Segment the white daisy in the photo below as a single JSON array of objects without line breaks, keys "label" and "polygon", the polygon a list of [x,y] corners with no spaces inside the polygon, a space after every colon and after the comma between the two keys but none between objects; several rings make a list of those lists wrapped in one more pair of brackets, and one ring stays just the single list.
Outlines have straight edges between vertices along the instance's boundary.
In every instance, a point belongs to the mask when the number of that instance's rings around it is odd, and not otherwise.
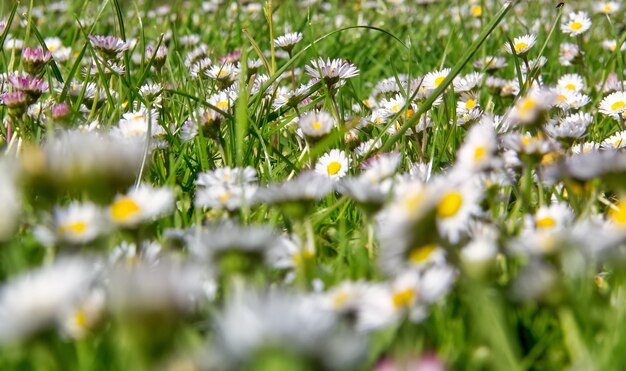
[{"label": "white daisy", "polygon": [[478,72],[474,72],[469,74],[462,77],[458,76],[453,81],[455,92],[467,92],[475,89],[481,82],[483,78],[483,74]]},{"label": "white daisy", "polygon": [[616,133],[609,137],[604,140],[601,144],[601,148],[606,149],[618,149],[626,147],[626,130],[624,130]]},{"label": "white daisy", "polygon": [[337,149],[334,149],[329,152],[323,155],[319,160],[316,165],[315,170],[318,174],[326,176],[334,180],[344,177],[347,173],[349,169],[349,159],[344,152]]},{"label": "white daisy", "polygon": [[109,208],[109,218],[112,223],[124,227],[133,227],[161,216],[170,213],[174,207],[174,195],[172,190],[168,188],[155,188],[149,185],[143,184],[137,188],[133,188],[126,194],[117,196]]},{"label": "white daisy", "polygon": [[495,152],[497,148],[496,133],[494,127],[488,123],[482,123],[482,122],[471,127],[468,132],[462,145],[457,154],[457,167],[461,169],[466,170],[472,173],[476,171],[485,169],[493,164]]},{"label": "white daisy", "polygon": [[609,1],[601,1],[599,2],[595,2],[593,6],[595,12],[607,14],[613,14],[619,10],[621,5],[617,2]]},{"label": "white daisy", "polygon": [[309,76],[325,81],[329,85],[335,84],[341,80],[343,80],[357,76],[359,72],[358,68],[353,64],[347,61],[341,59],[325,60],[321,58],[312,61],[310,65],[305,66],[305,70]]},{"label": "white daisy", "polygon": [[22,339],[32,335],[39,331],[50,328],[63,319],[64,314],[73,305],[81,301],[84,296],[88,293],[90,286],[94,283],[97,271],[92,263],[84,260],[74,259],[66,259],[57,261],[52,264],[11,279],[0,288],[0,343],[4,343]]},{"label": "white daisy", "polygon": [[158,113],[154,110],[149,113],[147,109],[142,108],[137,111],[125,113],[118,123],[118,127],[114,128],[113,134],[124,138],[139,137],[145,137],[150,125],[153,134],[157,131],[160,126],[157,121]]},{"label": "white daisy", "polygon": [[511,45],[507,42],[505,45],[505,49],[509,54],[523,55],[527,53],[534,46],[536,42],[536,36],[533,34],[527,34],[527,35],[516,37],[513,42],[513,49],[511,49]]},{"label": "white daisy", "polygon": [[574,92],[579,92],[585,89],[584,79],[578,74],[567,74],[562,76],[558,79],[557,88],[565,90],[576,91]]},{"label": "white daisy", "polygon": [[232,83],[237,79],[240,72],[233,63],[227,62],[220,65],[214,65],[210,68],[204,72],[207,77],[226,83]]},{"label": "white daisy", "polygon": [[592,23],[589,18],[587,13],[583,11],[568,14],[561,25],[561,30],[565,33],[571,36],[577,36],[582,34],[590,29]]},{"label": "white daisy", "polygon": [[[615,52],[617,48],[617,42],[614,38],[609,40],[603,40],[602,42],[602,46],[606,49],[612,52]],[[620,47],[620,51],[626,51],[626,43],[622,43]]]},{"label": "white daisy", "polygon": [[605,97],[600,103],[599,112],[605,115],[610,116],[615,119],[619,119],[623,114],[626,110],[626,92],[618,91]]},{"label": "white daisy", "polygon": [[527,228],[546,231],[547,230],[552,230],[561,229],[571,224],[575,218],[572,210],[567,204],[561,203],[560,203],[540,207],[534,215],[526,217],[525,223]]},{"label": "white daisy", "polygon": [[573,43],[561,43],[559,50],[559,63],[564,66],[568,66],[572,64],[572,62],[579,54],[579,46]]},{"label": "white daisy", "polygon": [[335,121],[331,115],[327,112],[323,111],[309,111],[301,117],[298,123],[300,128],[305,136],[314,138],[323,136],[327,134],[332,130],[335,125]]},{"label": "white daisy", "polygon": [[474,109],[480,108],[477,95],[464,93],[459,98],[457,102],[457,116],[460,116],[469,112]]},{"label": "white daisy", "polygon": [[106,226],[103,215],[103,211],[93,203],[88,202],[82,203],[74,202],[65,208],[58,207],[54,209],[54,221],[55,231],[58,239],[65,242],[81,244],[89,242],[96,238],[105,230]]},{"label": "white daisy", "polygon": [[471,179],[460,182],[445,178],[440,179],[434,180],[437,184],[432,186],[437,190],[436,212],[438,229],[442,235],[446,237],[450,242],[455,243],[459,241],[461,234],[467,231],[471,217],[479,214],[481,210],[478,202],[482,199],[482,190],[477,186],[476,182],[472,182]]},{"label": "white daisy", "polygon": [[297,43],[303,39],[302,33],[298,32],[288,33],[284,35],[280,36],[274,40],[274,45],[277,47],[290,52]]},{"label": "white daisy", "polygon": [[426,74],[423,80],[422,87],[429,91],[435,90],[445,79],[447,77],[451,70],[450,68],[444,68],[446,69],[430,72]]}]

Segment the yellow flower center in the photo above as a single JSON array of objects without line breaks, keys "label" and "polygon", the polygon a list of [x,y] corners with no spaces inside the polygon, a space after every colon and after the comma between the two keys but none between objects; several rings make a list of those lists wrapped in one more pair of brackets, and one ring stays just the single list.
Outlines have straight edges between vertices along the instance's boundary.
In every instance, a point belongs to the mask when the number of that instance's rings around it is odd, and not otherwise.
[{"label": "yellow flower center", "polygon": [[519,108],[520,106],[520,112],[524,114],[527,113],[537,106],[537,104],[533,99],[529,98],[525,98],[520,103]]},{"label": "yellow flower center", "polygon": [[623,101],[617,101],[611,105],[611,109],[614,111],[616,111],[625,107],[626,105],[626,103]]},{"label": "yellow flower center", "polygon": [[330,175],[334,175],[338,173],[341,170],[341,166],[342,167],[340,163],[336,161],[331,161],[327,166],[327,173]]},{"label": "yellow flower center", "polygon": [[426,261],[437,248],[436,244],[428,244],[423,246],[414,248],[409,252],[408,261],[413,264],[418,265]]},{"label": "yellow flower center", "polygon": [[550,216],[545,216],[547,217],[540,218],[535,220],[535,228],[540,229],[547,229],[552,228],[556,226],[556,221],[554,218]]},{"label": "yellow flower center", "polygon": [[56,49],[57,48],[53,45],[48,45],[48,49],[50,52],[54,52]]},{"label": "yellow flower center", "polygon": [[316,121],[315,123],[314,121],[312,125],[315,130],[319,130],[321,127],[322,126],[320,122]]},{"label": "yellow flower center", "polygon": [[315,255],[313,251],[307,250],[303,250],[293,255],[292,258],[294,265],[298,266],[314,258]]},{"label": "yellow flower center", "polygon": [[225,110],[228,109],[229,105],[228,101],[224,100],[217,102],[217,107],[221,109],[221,110]]},{"label": "yellow flower center", "polygon": [[393,293],[392,298],[394,307],[398,309],[398,308],[407,307],[414,301],[415,297],[415,289],[407,289],[400,291]]},{"label": "yellow flower center", "polygon": [[478,5],[474,5],[476,6],[472,6],[471,10],[470,10],[472,15],[476,17],[478,17],[482,15],[482,7]]},{"label": "yellow flower center", "polygon": [[58,229],[59,234],[69,234],[82,235],[87,229],[87,225],[85,222],[79,221],[81,222],[77,222],[67,223],[59,226]]},{"label": "yellow flower center", "polygon": [[604,4],[603,11],[607,13],[608,13],[612,11],[612,8],[610,4],[606,4],[605,6]]},{"label": "yellow flower center", "polygon": [[221,203],[226,203],[231,197],[231,193],[227,191],[225,191],[225,192],[219,195],[218,198]]},{"label": "yellow flower center", "polygon": [[479,146],[475,148],[474,155],[474,161],[479,161],[484,158],[486,154],[486,150],[484,146]]},{"label": "yellow flower center", "polygon": [[570,26],[571,29],[576,31],[582,28],[583,24],[582,23],[578,21],[575,21],[571,23]]},{"label": "yellow flower center", "polygon": [[463,196],[458,192],[449,192],[444,195],[437,206],[437,215],[442,218],[447,218],[452,217],[457,214],[461,207],[463,203]]},{"label": "yellow flower center", "polygon": [[467,100],[465,104],[466,109],[470,110],[471,109],[475,107],[476,103],[474,99],[471,98]]},{"label": "yellow flower center", "polygon": [[73,316],[74,322],[76,326],[82,329],[86,328],[88,325],[87,317],[85,311],[82,309],[78,309],[74,314]]},{"label": "yellow flower center", "polygon": [[135,201],[128,197],[122,197],[114,202],[111,207],[110,213],[113,220],[115,221],[122,222],[128,219],[140,211],[140,207]]},{"label": "yellow flower center", "polygon": [[570,83],[566,85],[565,84],[565,88],[569,90],[576,90],[576,86],[574,84]]},{"label": "yellow flower center", "polygon": [[620,201],[617,205],[617,209],[611,209],[609,213],[609,216],[612,221],[617,224],[621,226],[622,226],[626,225],[626,202],[622,201]]},{"label": "yellow flower center", "polygon": [[398,112],[399,108],[399,106],[400,105],[396,104],[392,106],[391,110],[394,112]]},{"label": "yellow flower center", "polygon": [[342,291],[334,295],[333,300],[333,306],[336,308],[340,308],[345,304],[349,297],[349,293],[345,291]]},{"label": "yellow flower center", "polygon": [[439,86],[445,79],[445,77],[443,76],[439,76],[441,77],[437,77],[434,82],[435,86]]},{"label": "yellow flower center", "polygon": [[514,45],[515,52],[518,53],[524,51],[528,48],[528,46],[527,44],[523,42],[519,42]]},{"label": "yellow flower center", "polygon": [[136,114],[132,116],[132,119],[135,120],[144,120],[145,118],[146,117],[142,114]]},{"label": "yellow flower center", "polygon": [[404,200],[404,204],[405,208],[409,211],[413,211],[415,210],[421,205],[425,198],[425,193],[422,191],[417,191],[407,196]]}]

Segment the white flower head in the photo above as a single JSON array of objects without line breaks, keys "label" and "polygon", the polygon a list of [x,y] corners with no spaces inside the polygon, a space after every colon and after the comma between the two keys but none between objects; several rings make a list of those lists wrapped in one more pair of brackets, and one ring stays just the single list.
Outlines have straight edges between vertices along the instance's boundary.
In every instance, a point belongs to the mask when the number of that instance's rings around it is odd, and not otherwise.
[{"label": "white flower head", "polygon": [[298,32],[288,33],[284,35],[280,36],[274,40],[274,45],[279,48],[280,48],[289,52],[297,43],[303,39],[302,33]]},{"label": "white flower head", "polygon": [[602,100],[600,104],[599,111],[601,113],[609,116],[615,119],[619,119],[622,114],[626,111],[626,92],[618,91],[609,95]]},{"label": "white flower head", "polygon": [[505,44],[505,49],[508,53],[512,54],[521,55],[525,54],[535,45],[536,41],[536,36],[533,34],[528,34],[518,37],[516,37],[513,42],[513,49],[511,49],[511,45],[508,43]]},{"label": "white flower head", "polygon": [[59,240],[71,243],[86,243],[91,241],[100,235],[106,228],[103,212],[99,207],[92,203],[88,202],[82,203],[74,202],[63,208],[57,207],[54,211],[54,223],[56,234]]},{"label": "white flower head", "polygon": [[446,68],[441,70],[430,72],[424,77],[422,85],[427,91],[431,91],[436,89],[447,77],[451,70],[450,68]]},{"label": "white flower head", "polygon": [[331,115],[327,112],[323,111],[309,111],[301,117],[298,123],[300,128],[305,136],[310,137],[320,137],[325,135],[329,133],[335,125],[335,121]]},{"label": "white flower head", "polygon": [[321,157],[316,165],[315,170],[318,174],[322,175],[334,180],[344,177],[348,173],[350,160],[346,153],[337,149],[333,149]]},{"label": "white flower head", "polygon": [[581,11],[579,12],[571,13],[567,15],[567,16],[561,25],[561,30],[565,33],[571,36],[577,36],[582,34],[590,29],[592,23],[588,16],[587,12]]},{"label": "white flower head", "polygon": [[137,188],[133,188],[126,194],[117,196],[109,208],[109,218],[111,222],[117,225],[125,227],[133,227],[161,216],[167,214],[173,210],[174,204],[174,195],[172,190],[168,188],[155,188],[149,185],[143,184]]}]

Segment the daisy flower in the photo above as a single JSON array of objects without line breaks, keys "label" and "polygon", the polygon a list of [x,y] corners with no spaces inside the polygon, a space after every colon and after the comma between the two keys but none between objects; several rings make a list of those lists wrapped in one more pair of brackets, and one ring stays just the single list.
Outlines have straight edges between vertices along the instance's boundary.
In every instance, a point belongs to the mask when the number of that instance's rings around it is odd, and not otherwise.
[{"label": "daisy flower", "polygon": [[311,138],[318,138],[327,135],[332,130],[335,125],[335,121],[329,113],[324,111],[309,111],[301,117],[298,123],[300,128],[305,136]]},{"label": "daisy flower", "polygon": [[129,50],[131,47],[131,43],[123,40],[115,36],[89,35],[89,39],[93,46],[96,51],[105,59],[113,60],[118,59],[123,52]]},{"label": "daisy flower", "polygon": [[595,2],[593,6],[594,11],[598,13],[610,14],[614,14],[615,12],[619,11],[621,5],[617,2],[609,1],[601,1],[599,2]]},{"label": "daisy flower", "polygon": [[523,97],[516,102],[513,108],[509,111],[507,119],[510,122],[516,124],[531,124],[538,118],[540,113],[547,109],[554,104],[555,94],[548,89],[540,88],[533,88]]},{"label": "daisy flower", "polygon": [[275,46],[284,50],[290,52],[297,43],[303,39],[302,33],[298,32],[288,33],[284,35],[280,36],[273,41]]},{"label": "daisy flower", "polygon": [[60,62],[65,62],[70,58],[71,54],[71,48],[64,46],[61,39],[57,37],[50,37],[44,39],[45,44],[48,50],[52,55],[55,61]]},{"label": "daisy flower", "polygon": [[55,326],[63,317],[68,306],[80,302],[95,282],[97,270],[91,262],[75,258],[59,260],[50,265],[25,273],[6,282],[0,289],[0,343],[5,343],[26,338],[38,332]]},{"label": "daisy flower", "polygon": [[572,62],[579,54],[579,48],[577,44],[571,43],[562,43],[559,48],[559,63],[564,66],[568,66],[572,64]]},{"label": "daisy flower", "polygon": [[446,69],[431,72],[427,73],[424,77],[422,85],[427,91],[431,91],[436,89],[445,79],[447,77],[451,70],[450,68],[444,68]]},{"label": "daisy flower", "polygon": [[437,186],[432,186],[437,189],[436,214],[438,231],[452,243],[457,243],[463,233],[467,231],[468,225],[471,217],[480,213],[480,209],[479,202],[482,198],[482,192],[478,186],[470,179],[463,182],[453,182],[449,179],[437,179]]},{"label": "daisy flower", "polygon": [[580,112],[581,113],[572,114],[562,119],[558,120],[558,125],[556,120],[547,124],[545,128],[546,132],[552,137],[556,139],[578,139],[583,137],[589,124],[594,120],[592,114]]},{"label": "daisy flower", "polygon": [[104,315],[106,304],[106,296],[104,292],[101,288],[96,288],[91,290],[83,298],[72,305],[62,316],[60,320],[60,329],[63,334],[74,339],[78,339],[82,338],[93,328],[100,322]]},{"label": "daisy flower", "polygon": [[89,202],[83,203],[74,202],[65,208],[58,207],[54,209],[54,221],[55,231],[58,239],[65,242],[76,244],[81,244],[89,242],[98,237],[105,229],[105,225],[103,211],[95,205]]},{"label": "daisy flower", "polygon": [[353,64],[347,61],[341,59],[325,60],[320,57],[319,59],[312,61],[310,65],[305,66],[305,70],[309,76],[325,81],[327,85],[331,86],[343,80],[357,76],[359,72],[358,68]]},{"label": "daisy flower", "polygon": [[39,48],[25,48],[22,52],[22,58],[24,63],[24,67],[25,71],[33,75],[37,75],[42,71],[45,66],[52,58],[52,54],[47,50],[45,51]]},{"label": "daisy flower", "polygon": [[[617,42],[614,38],[609,40],[603,40],[602,42],[602,46],[606,49],[612,52],[615,52],[617,48]],[[620,49],[620,51],[626,51],[626,43],[622,43]]]},{"label": "daisy flower", "polygon": [[508,43],[505,44],[505,49],[509,54],[523,55],[527,54],[530,49],[535,45],[536,41],[536,36],[533,34],[528,34],[518,37],[516,37],[513,42],[513,49],[511,49],[511,45]]},{"label": "daisy flower", "polygon": [[580,75],[576,74],[567,74],[558,79],[557,88],[562,89],[579,92],[585,88],[584,80]]},{"label": "daisy flower", "polygon": [[209,69],[204,71],[205,75],[210,78],[218,81],[224,84],[230,84],[237,80],[240,71],[233,63],[227,62],[220,65],[212,65]]},{"label": "daisy flower", "polygon": [[205,187],[218,186],[231,186],[243,184],[254,184],[257,180],[257,173],[255,169],[249,166],[244,168],[232,168],[230,167],[218,168],[212,171],[200,173],[196,182],[197,185]]},{"label": "daisy flower", "polygon": [[457,116],[460,116],[464,114],[469,113],[472,109],[480,108],[477,95],[464,93],[459,98],[457,102]]},{"label": "daisy flower", "polygon": [[579,109],[589,103],[591,99],[588,95],[578,92],[566,89],[558,89],[558,87],[555,91],[555,106],[556,106],[564,110]]},{"label": "daisy flower", "polygon": [[150,113],[146,108],[142,108],[137,111],[124,113],[122,118],[119,122],[117,127],[114,133],[124,138],[139,137],[145,137],[150,125],[153,133],[156,133],[158,127],[160,127],[157,120],[158,112],[154,110]]},{"label": "daisy flower", "polygon": [[457,154],[457,167],[461,169],[466,170],[472,173],[476,171],[485,169],[492,165],[494,160],[494,155],[497,148],[496,133],[494,127],[488,123],[482,122],[471,127],[462,145]]},{"label": "daisy flower", "polygon": [[626,92],[618,91],[605,97],[600,103],[599,112],[605,115],[607,115],[615,119],[620,119],[620,117],[626,110]]},{"label": "daisy flower", "polygon": [[587,153],[598,150],[600,148],[600,144],[595,142],[587,142],[583,143],[577,144],[571,147],[572,153],[577,154]]},{"label": "daisy flower", "polygon": [[454,88],[456,92],[468,92],[473,90],[478,87],[482,80],[483,74],[476,72],[474,72],[462,77],[457,76],[453,82]]},{"label": "daisy flower", "polygon": [[344,152],[337,149],[334,149],[329,152],[323,155],[319,160],[316,165],[315,169],[316,173],[327,177],[334,180],[344,177],[347,173],[349,169],[349,159]]},{"label": "daisy flower", "polygon": [[144,184],[136,188],[131,189],[126,195],[118,195],[110,206],[108,211],[111,222],[122,227],[135,227],[144,222],[152,220],[169,213],[174,209],[174,196],[173,191],[168,188],[154,188],[149,185]]},{"label": "daisy flower", "polygon": [[578,36],[590,29],[592,23],[588,16],[587,12],[581,11],[579,12],[571,13],[566,17],[564,21],[561,25],[561,30],[565,33],[571,36]]},{"label": "daisy flower", "polygon": [[194,202],[197,207],[224,208],[232,211],[245,205],[249,205],[252,201],[257,191],[257,187],[253,185],[242,184],[240,185],[228,186],[220,185],[209,187],[202,187],[197,189],[196,192]]},{"label": "daisy flower", "polygon": [[548,206],[541,206],[534,215],[526,217],[525,223],[527,228],[546,231],[547,230],[552,230],[561,229],[571,224],[575,218],[572,209],[566,204],[562,203],[558,203]]},{"label": "daisy flower", "polygon": [[602,141],[601,146],[601,148],[606,149],[618,149],[626,147],[626,129],[625,131],[621,131],[616,133]]}]

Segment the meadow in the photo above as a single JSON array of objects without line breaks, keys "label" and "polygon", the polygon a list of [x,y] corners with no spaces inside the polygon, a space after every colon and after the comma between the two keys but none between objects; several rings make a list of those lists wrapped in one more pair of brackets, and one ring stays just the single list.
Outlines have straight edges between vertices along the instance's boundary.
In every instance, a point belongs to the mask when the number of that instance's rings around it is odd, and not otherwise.
[{"label": "meadow", "polygon": [[6,370],[515,370],[615,370],[624,368],[626,313],[626,95],[624,90],[625,6],[621,1],[389,0],[280,0],[63,1],[8,0],[0,2],[0,370]]}]

